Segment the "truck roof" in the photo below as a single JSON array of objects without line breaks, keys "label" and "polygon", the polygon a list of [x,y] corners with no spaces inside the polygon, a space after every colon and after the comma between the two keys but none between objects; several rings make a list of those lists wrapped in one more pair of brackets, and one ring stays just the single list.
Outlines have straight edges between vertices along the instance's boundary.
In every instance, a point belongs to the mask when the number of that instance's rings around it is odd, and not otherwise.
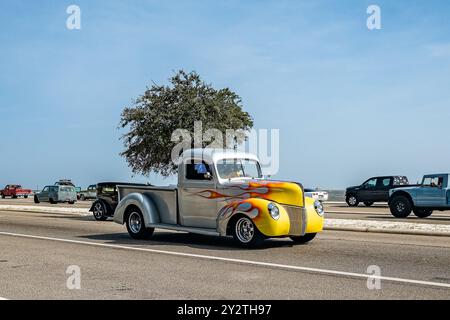
[{"label": "truck roof", "polygon": [[230,149],[218,149],[210,148],[202,149],[198,148],[196,149],[189,149],[184,151],[182,155],[183,159],[187,159],[194,158],[202,159],[207,162],[211,162],[214,163],[222,159],[232,159],[236,158],[241,159],[247,159],[252,160],[259,161],[257,157],[250,153],[242,152]]}]

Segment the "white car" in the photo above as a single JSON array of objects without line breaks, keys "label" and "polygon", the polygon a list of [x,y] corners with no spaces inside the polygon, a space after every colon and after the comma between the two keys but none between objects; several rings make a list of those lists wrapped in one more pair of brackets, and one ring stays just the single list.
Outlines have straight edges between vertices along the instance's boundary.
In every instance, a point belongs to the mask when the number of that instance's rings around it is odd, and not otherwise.
[{"label": "white car", "polygon": [[317,190],[305,188],[304,190],[305,194],[305,196],[313,198],[315,200],[317,200],[323,202],[328,201],[328,196],[329,198],[328,192],[324,191]]}]

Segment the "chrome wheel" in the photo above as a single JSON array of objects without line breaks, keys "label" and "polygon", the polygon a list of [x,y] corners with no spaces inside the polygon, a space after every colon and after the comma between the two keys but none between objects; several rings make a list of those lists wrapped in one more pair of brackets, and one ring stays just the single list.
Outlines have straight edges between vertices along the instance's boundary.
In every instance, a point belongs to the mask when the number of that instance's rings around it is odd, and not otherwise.
[{"label": "chrome wheel", "polygon": [[101,219],[104,216],[103,211],[103,205],[100,203],[96,203],[94,207],[93,213],[94,215],[97,219]]},{"label": "chrome wheel", "polygon": [[350,197],[349,198],[349,204],[353,206],[356,205],[357,201],[356,197],[352,196]]},{"label": "chrome wheel", "polygon": [[129,217],[129,227],[132,232],[136,234],[140,232],[142,227],[142,220],[140,214],[136,212],[132,212]]},{"label": "chrome wheel", "polygon": [[255,234],[255,230],[253,222],[248,218],[241,218],[237,221],[236,226],[236,235],[239,241],[243,243],[249,243],[253,238]]}]

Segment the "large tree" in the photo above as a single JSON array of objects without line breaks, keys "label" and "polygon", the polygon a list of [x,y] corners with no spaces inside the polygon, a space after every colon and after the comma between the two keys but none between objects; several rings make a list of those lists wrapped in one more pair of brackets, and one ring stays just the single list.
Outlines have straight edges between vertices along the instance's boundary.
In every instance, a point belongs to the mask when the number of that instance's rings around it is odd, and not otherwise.
[{"label": "large tree", "polygon": [[[226,137],[226,129],[246,131],[253,127],[253,120],[247,112],[243,111],[241,98],[228,88],[216,89],[204,82],[196,72],[187,73],[181,70],[170,78],[170,85],[160,85],[154,84],[133,102],[132,106],[124,109],[121,115],[120,127],[130,129],[122,137],[125,149],[122,153],[134,173],[148,175],[151,171],[167,176],[177,172],[177,165],[172,161],[171,152],[178,143],[172,139],[172,134],[178,129],[185,129],[194,137],[194,125],[195,121],[201,121],[203,130],[216,129],[223,133],[223,146],[232,147]],[[234,138],[234,145],[242,142],[243,136]],[[200,146],[204,147],[209,144],[205,140]],[[194,140],[191,145],[194,147]]]}]

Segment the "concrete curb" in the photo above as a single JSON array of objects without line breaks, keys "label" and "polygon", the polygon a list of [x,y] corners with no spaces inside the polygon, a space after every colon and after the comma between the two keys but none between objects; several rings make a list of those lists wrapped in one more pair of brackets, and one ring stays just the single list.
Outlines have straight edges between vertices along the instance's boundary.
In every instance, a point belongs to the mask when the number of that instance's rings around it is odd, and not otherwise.
[{"label": "concrete curb", "polygon": [[324,227],[324,230],[335,231],[345,231],[354,232],[379,233],[394,234],[411,235],[434,236],[439,236],[450,237],[450,233],[444,232],[429,232],[413,230],[403,230],[397,229],[399,230],[379,229],[374,228],[354,227]]},{"label": "concrete curb", "polygon": [[89,208],[69,208],[53,207],[31,206],[9,205],[0,205],[0,211],[7,211],[22,212],[45,213],[57,213],[61,214],[80,215],[90,215]]},{"label": "concrete curb", "polygon": [[377,221],[346,219],[325,219],[324,230],[347,231],[381,233],[400,234],[421,235],[434,236],[450,236],[450,225],[436,224],[428,224],[412,222]]}]

